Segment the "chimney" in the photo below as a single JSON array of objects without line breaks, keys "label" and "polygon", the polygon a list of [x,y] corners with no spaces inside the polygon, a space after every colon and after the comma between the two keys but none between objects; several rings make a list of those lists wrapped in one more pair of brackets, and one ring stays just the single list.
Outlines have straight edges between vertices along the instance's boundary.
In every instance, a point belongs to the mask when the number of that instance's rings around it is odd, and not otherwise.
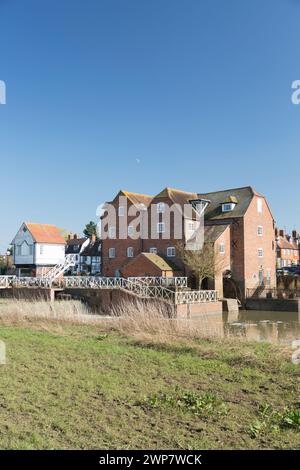
[{"label": "chimney", "polygon": [[294,230],[293,229],[292,234],[293,239],[297,240],[298,238],[298,234],[296,230]]},{"label": "chimney", "polygon": [[96,236],[94,233],[91,237],[91,241],[94,242],[96,241]]},{"label": "chimney", "polygon": [[77,240],[77,234],[74,234],[73,237],[74,240]]},{"label": "chimney", "polygon": [[68,234],[68,239],[70,242],[71,238],[71,234]]},{"label": "chimney", "polygon": [[279,232],[279,236],[284,237],[285,235],[285,231],[282,229],[280,229]]}]

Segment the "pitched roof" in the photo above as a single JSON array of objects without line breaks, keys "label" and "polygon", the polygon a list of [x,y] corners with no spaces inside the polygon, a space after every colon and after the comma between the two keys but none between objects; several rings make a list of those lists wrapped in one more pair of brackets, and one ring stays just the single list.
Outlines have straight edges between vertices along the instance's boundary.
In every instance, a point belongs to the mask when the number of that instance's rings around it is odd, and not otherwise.
[{"label": "pitched roof", "polygon": [[144,252],[140,254],[144,256],[146,256],[145,257],[160,269],[160,270],[165,271],[180,271],[180,268],[174,264],[174,263],[169,260],[164,259],[163,257],[153,253]]},{"label": "pitched roof", "polygon": [[82,256],[92,256],[97,257],[101,255],[101,240],[90,240],[90,242],[83,250],[80,254]]},{"label": "pitched roof", "polygon": [[[248,186],[248,187],[237,188],[208,193],[198,194],[198,198],[199,197],[210,200],[210,203],[207,208],[205,212],[205,219],[209,220],[226,219],[233,217],[243,217],[245,214],[249,206],[254,195],[259,195],[252,187]],[[233,211],[222,213],[222,205],[228,198],[232,198],[234,200],[231,202],[237,201],[236,205]]]},{"label": "pitched roof", "polygon": [[36,243],[62,244],[66,243],[65,239],[62,236],[59,230],[56,226],[48,224],[26,223],[25,221],[25,226],[29,231],[34,239]]},{"label": "pitched roof", "polygon": [[226,228],[230,226],[229,224],[218,224],[216,225],[206,225],[204,228],[204,239],[209,241],[214,242],[221,236],[226,229]]},{"label": "pitched roof", "polygon": [[289,249],[298,250],[298,246],[296,242],[291,240],[289,241],[285,238],[287,237],[283,237],[279,236],[277,240],[277,247],[281,249]]},{"label": "pitched roof", "polygon": [[82,248],[82,246],[88,239],[87,237],[84,237],[80,238],[75,238],[67,240],[66,253],[67,254],[78,254]]},{"label": "pitched roof", "polygon": [[188,192],[172,188],[167,187],[154,197],[157,198],[167,198],[172,199],[173,203],[178,204],[182,206],[189,203],[189,201],[194,199],[198,199],[198,194],[193,192]]},{"label": "pitched roof", "polygon": [[149,206],[153,198],[153,196],[142,194],[121,190],[121,193],[125,195],[132,203],[132,204],[136,205],[143,204],[147,207]]}]

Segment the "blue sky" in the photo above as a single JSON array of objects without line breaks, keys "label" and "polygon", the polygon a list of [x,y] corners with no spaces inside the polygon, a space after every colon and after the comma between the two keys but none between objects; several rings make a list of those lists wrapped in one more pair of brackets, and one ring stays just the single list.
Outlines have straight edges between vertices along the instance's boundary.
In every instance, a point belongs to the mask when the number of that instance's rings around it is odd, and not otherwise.
[{"label": "blue sky", "polygon": [[119,189],[156,194],[165,186],[200,192],[250,185],[266,195],[279,225],[300,230],[299,195],[300,106],[291,104],[291,83],[300,78],[300,0],[288,0],[78,0],[0,0],[0,79],[7,83],[7,105],[0,105],[0,163],[1,173],[0,196],[0,251],[4,250],[23,220],[56,224],[60,227],[80,232],[87,221],[94,219],[97,205],[112,198]]}]

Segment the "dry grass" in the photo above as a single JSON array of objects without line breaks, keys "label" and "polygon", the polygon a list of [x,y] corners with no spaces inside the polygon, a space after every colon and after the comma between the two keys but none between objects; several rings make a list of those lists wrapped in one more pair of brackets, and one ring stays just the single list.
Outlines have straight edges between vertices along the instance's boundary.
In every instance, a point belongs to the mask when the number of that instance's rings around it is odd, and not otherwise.
[{"label": "dry grass", "polygon": [[67,323],[76,324],[89,323],[96,320],[97,317],[90,315],[86,306],[79,301],[57,301],[53,302],[42,300],[35,300],[35,301],[11,299],[12,300],[0,300],[0,322],[7,325],[31,323],[38,321],[41,321],[47,323]]},{"label": "dry grass", "polygon": [[193,319],[177,318],[170,318],[167,314],[165,305],[161,302],[149,304],[138,300],[137,301],[125,302],[115,307],[112,312],[112,316],[116,319],[113,325],[121,334],[138,337],[139,339],[152,340],[156,342],[169,342],[173,340],[183,339],[212,338],[223,338],[224,334],[222,318],[203,314],[197,318]]},{"label": "dry grass", "polygon": [[0,323],[8,325],[32,323],[57,324],[83,324],[100,323],[104,329],[117,331],[123,335],[130,336],[143,340],[163,343],[173,341],[201,338],[224,338],[222,318],[203,315],[195,320],[170,318],[167,306],[161,302],[148,303],[138,300],[127,301],[116,305],[111,312],[111,317],[105,317],[98,315],[91,315],[87,307],[79,301],[59,301],[51,302],[43,300],[33,301],[11,299],[13,300],[0,300]]}]

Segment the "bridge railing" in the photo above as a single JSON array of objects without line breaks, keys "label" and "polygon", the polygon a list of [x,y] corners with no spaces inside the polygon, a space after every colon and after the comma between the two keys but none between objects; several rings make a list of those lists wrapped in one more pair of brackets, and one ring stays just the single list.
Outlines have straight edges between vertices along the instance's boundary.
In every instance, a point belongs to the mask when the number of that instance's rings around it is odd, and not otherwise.
[{"label": "bridge railing", "polygon": [[184,287],[186,288],[188,284],[188,278],[186,277],[154,277],[148,276],[150,277],[143,276],[145,277],[128,277],[128,281],[129,280],[133,282],[139,282],[148,285],[152,286],[177,287]]},{"label": "bridge railing", "polygon": [[11,287],[14,281],[17,277],[15,276],[0,276],[0,287],[2,288],[6,288]]},{"label": "bridge railing", "polygon": [[32,287],[41,288],[48,288],[55,287],[65,289],[121,289],[133,293],[142,298],[154,298],[161,299],[174,304],[198,303],[209,302],[216,302],[218,299],[218,293],[214,290],[205,290],[197,291],[183,290],[179,291],[160,285],[149,285],[145,282],[139,282],[133,281],[134,278],[98,277],[86,276],[82,277],[76,276],[63,277],[54,281],[46,278],[6,276],[0,276],[0,287],[7,287],[28,288]]},{"label": "bridge railing", "polygon": [[197,303],[212,302],[216,302],[218,299],[218,292],[214,290],[202,290],[198,291],[185,291],[175,292],[175,304]]}]

